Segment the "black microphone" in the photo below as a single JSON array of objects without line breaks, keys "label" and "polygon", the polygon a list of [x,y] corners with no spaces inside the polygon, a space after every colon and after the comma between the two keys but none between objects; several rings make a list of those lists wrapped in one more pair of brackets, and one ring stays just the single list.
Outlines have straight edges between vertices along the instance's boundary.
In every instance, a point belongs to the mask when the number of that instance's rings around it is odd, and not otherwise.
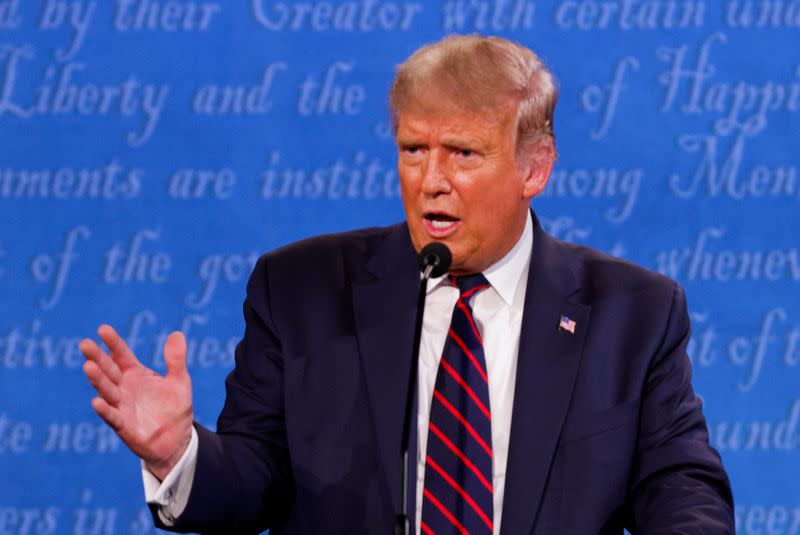
[{"label": "black microphone", "polygon": [[422,249],[418,256],[419,267],[422,272],[423,279],[427,279],[430,277],[438,277],[445,274],[449,269],[452,262],[452,256],[451,252],[447,246],[440,242],[431,242]]},{"label": "black microphone", "polygon": [[401,445],[401,495],[402,511],[395,516],[394,535],[407,535],[411,533],[410,524],[408,516],[408,499],[409,439],[412,422],[416,421],[412,414],[417,383],[417,376],[419,349],[427,285],[427,280],[431,277],[438,277],[448,272],[452,262],[452,254],[448,247],[440,242],[432,242],[424,247],[418,254],[418,262],[422,276],[420,282],[417,306],[417,313],[412,350],[411,362],[403,424],[403,429]]}]

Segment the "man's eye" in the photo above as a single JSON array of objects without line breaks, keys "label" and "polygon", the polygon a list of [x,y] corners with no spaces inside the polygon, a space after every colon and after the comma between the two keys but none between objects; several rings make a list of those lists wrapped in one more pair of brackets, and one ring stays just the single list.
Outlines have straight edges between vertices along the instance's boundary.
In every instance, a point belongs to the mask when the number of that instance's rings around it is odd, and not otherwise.
[{"label": "man's eye", "polygon": [[474,151],[467,149],[461,149],[457,151],[457,154],[462,157],[468,158],[474,155]]}]

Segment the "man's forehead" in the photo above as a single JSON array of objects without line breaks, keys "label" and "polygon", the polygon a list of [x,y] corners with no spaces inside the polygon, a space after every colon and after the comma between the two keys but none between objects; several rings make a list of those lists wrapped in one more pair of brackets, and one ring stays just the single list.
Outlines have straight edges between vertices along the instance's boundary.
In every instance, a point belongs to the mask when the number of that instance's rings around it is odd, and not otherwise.
[{"label": "man's forehead", "polygon": [[397,114],[398,135],[426,134],[432,129],[443,132],[468,130],[503,129],[513,117],[515,109],[511,106],[489,107],[478,109],[472,109],[451,99],[442,100],[434,104],[427,99],[420,101],[415,101]]}]

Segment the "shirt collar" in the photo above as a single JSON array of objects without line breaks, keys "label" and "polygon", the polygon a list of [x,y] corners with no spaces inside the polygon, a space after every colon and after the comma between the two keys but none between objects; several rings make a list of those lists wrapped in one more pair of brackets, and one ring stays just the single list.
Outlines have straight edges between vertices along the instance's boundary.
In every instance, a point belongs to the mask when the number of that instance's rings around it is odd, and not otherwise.
[{"label": "shirt collar", "polygon": [[[508,253],[497,262],[482,272],[484,276],[506,304],[512,305],[519,280],[531,257],[533,238],[532,218],[529,211],[522,235]],[[429,279],[426,290],[428,294],[438,288],[445,279],[446,275]]]}]

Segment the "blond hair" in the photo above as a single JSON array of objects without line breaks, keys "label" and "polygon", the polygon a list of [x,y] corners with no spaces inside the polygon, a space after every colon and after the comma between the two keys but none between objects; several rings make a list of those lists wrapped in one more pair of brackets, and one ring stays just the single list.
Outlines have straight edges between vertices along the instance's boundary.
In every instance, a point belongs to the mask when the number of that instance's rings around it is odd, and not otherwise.
[{"label": "blond hair", "polygon": [[553,76],[535,53],[528,48],[502,38],[473,35],[451,35],[437,42],[422,47],[412,54],[406,61],[399,65],[389,93],[389,103],[394,133],[397,133],[399,114],[411,104],[424,98],[429,90],[443,91],[456,104],[467,109],[487,111],[498,110],[510,100],[517,105],[516,113],[517,152],[519,156],[540,141],[548,141],[554,148],[553,115],[558,96],[558,91]]}]

